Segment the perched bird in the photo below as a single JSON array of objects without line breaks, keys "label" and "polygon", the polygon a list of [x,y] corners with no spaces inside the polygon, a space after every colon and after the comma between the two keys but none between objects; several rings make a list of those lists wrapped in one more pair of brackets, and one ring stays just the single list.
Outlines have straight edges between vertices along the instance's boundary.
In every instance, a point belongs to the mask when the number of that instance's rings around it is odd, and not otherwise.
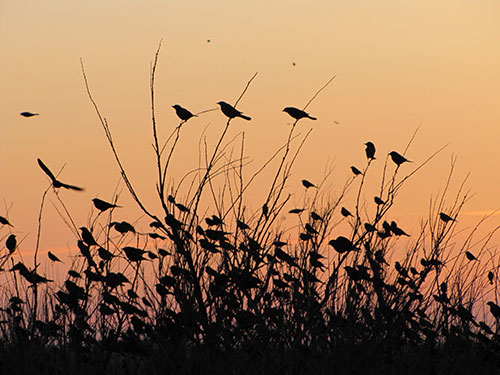
[{"label": "perched bird", "polygon": [[40,115],[37,113],[26,112],[28,111],[20,113],[21,116],[26,117],[31,117]]},{"label": "perched bird", "polygon": [[413,162],[409,160],[395,151],[393,151],[389,153],[390,156],[393,161],[398,167],[405,162]]},{"label": "perched bird", "polygon": [[196,118],[197,116],[193,114],[188,110],[177,104],[173,106],[172,106],[175,110],[178,117],[184,122],[195,116]]},{"label": "perched bird", "polygon": [[377,230],[375,226],[369,223],[364,223],[364,227],[367,232],[373,232]]},{"label": "perched bird", "polygon": [[15,250],[17,246],[17,240],[15,235],[13,234],[11,234],[7,239],[5,244],[11,255]]},{"label": "perched bird", "polygon": [[349,167],[351,168],[351,170],[355,176],[361,175],[363,174],[359,169],[354,166]]},{"label": "perched bird", "polygon": [[99,211],[103,212],[110,209],[111,208],[113,208],[122,207],[115,204],[110,203],[98,198],[91,199],[93,203],[94,201],[94,205]]},{"label": "perched bird", "polygon": [[312,120],[317,120],[317,118],[311,116],[306,112],[297,108],[293,107],[287,107],[283,109],[283,113],[284,112],[288,113],[291,117],[297,120],[304,118],[308,118]]},{"label": "perched bird", "polygon": [[63,263],[59,258],[50,251],[49,250],[47,254],[49,258],[49,259],[54,262],[59,262]]},{"label": "perched bird", "polygon": [[450,216],[442,212],[439,215],[441,220],[446,223],[450,221],[456,222],[455,221],[457,220],[455,219],[454,219]]},{"label": "perched bird", "polygon": [[489,305],[491,314],[497,319],[500,319],[500,307],[496,304],[494,302],[490,301],[491,302],[487,302],[487,305]]},{"label": "perched bird", "polygon": [[352,250],[357,250],[352,242],[347,238],[342,236],[338,236],[337,238],[329,241],[329,245],[330,245],[339,253],[345,253]]},{"label": "perched bird", "polygon": [[269,208],[267,204],[265,202],[262,207],[262,212],[265,218],[267,219],[269,214]]},{"label": "perched bird", "polygon": [[56,178],[53,174],[43,162],[38,158],[37,160],[39,165],[41,168],[47,175],[51,180],[54,188],[58,188],[62,187],[69,190],[83,191],[84,189],[79,187],[63,183],[57,180]]},{"label": "perched bird", "polygon": [[474,256],[471,252],[467,251],[466,250],[465,254],[468,260],[473,261],[477,260],[476,256]]},{"label": "perched bird", "polygon": [[290,210],[289,213],[294,214],[298,214],[302,213],[305,209],[302,209],[297,208]]},{"label": "perched bird", "polygon": [[0,224],[4,225],[13,226],[5,217],[1,216],[0,217]]},{"label": "perched bird", "polygon": [[367,159],[371,159],[371,160],[375,159],[375,154],[376,150],[374,145],[373,143],[369,141],[370,142],[366,142],[365,145],[366,146],[365,151]]},{"label": "perched bird", "polygon": [[111,227],[114,227],[114,229],[123,235],[129,232],[135,233],[135,229],[130,223],[123,221],[121,222],[112,222],[108,225]]},{"label": "perched bird", "polygon": [[312,219],[312,220],[317,221],[323,221],[323,219],[320,215],[313,211],[310,214],[310,215]]},{"label": "perched bird", "polygon": [[346,217],[353,216],[351,212],[349,211],[344,207],[343,208],[342,206],[341,211],[342,216]]},{"label": "perched bird", "polygon": [[123,248],[123,249],[127,258],[131,261],[136,262],[147,259],[142,256],[147,252],[141,249],[129,246],[127,246]]},{"label": "perched bird", "polygon": [[68,273],[68,275],[72,277],[77,279],[81,278],[81,276],[77,271],[73,270],[69,270]]},{"label": "perched bird", "polygon": [[29,283],[34,284],[49,282],[51,282],[54,280],[50,280],[38,274],[37,274],[35,270],[30,271],[23,263],[19,262],[18,263],[14,265],[11,269],[11,271],[19,271],[19,272]]},{"label": "perched bird", "polygon": [[85,227],[81,227],[79,228],[81,231],[82,235],[82,239],[85,244],[89,246],[96,245],[98,245],[93,236],[91,232]]},{"label": "perched bird", "polygon": [[390,225],[390,230],[397,236],[403,236],[401,235],[409,236],[405,231],[398,227],[397,223],[394,221],[392,221]]},{"label": "perched bird", "polygon": [[311,187],[318,187],[309,181],[304,179],[301,181],[303,185],[307,189]]},{"label": "perched bird", "polygon": [[489,281],[491,285],[493,285],[494,277],[494,273],[491,271],[489,271],[487,276]]},{"label": "perched bird", "polygon": [[252,119],[251,118],[242,114],[243,113],[239,111],[235,108],[229,104],[223,101],[220,101],[216,104],[219,104],[222,112],[226,116],[231,119],[236,117],[240,117],[248,121]]},{"label": "perched bird", "polygon": [[376,196],[374,198],[374,202],[378,205],[380,205],[385,204],[385,200],[384,202],[380,197]]}]

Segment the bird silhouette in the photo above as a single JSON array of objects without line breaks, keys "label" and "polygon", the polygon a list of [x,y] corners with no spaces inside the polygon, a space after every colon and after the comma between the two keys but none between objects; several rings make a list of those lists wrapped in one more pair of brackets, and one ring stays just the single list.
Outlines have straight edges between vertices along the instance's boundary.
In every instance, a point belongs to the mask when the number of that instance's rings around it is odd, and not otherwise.
[{"label": "bird silhouette", "polygon": [[220,101],[216,104],[219,104],[222,112],[226,116],[231,119],[235,118],[236,117],[240,117],[248,121],[252,119],[251,118],[242,114],[243,113],[239,111],[231,105],[223,101]]},{"label": "bird silhouette", "polygon": [[351,212],[349,211],[344,207],[343,208],[342,206],[341,211],[342,216],[346,217],[353,216]]},{"label": "bird silhouette", "polygon": [[491,285],[493,285],[494,277],[494,273],[491,271],[489,271],[487,275],[489,281]]},{"label": "bird silhouette", "polygon": [[288,113],[291,117],[297,120],[304,118],[308,118],[312,120],[317,120],[317,118],[311,116],[306,112],[297,108],[293,107],[287,107],[283,109],[283,113],[284,112]]},{"label": "bird silhouette", "polygon": [[0,224],[4,225],[13,226],[5,217],[1,216],[0,217]]},{"label": "bird silhouette", "polygon": [[135,233],[135,229],[130,223],[123,221],[121,222],[111,222],[109,225],[109,227],[114,227],[116,231],[117,231],[123,235],[129,232]]},{"label": "bird silhouette", "polygon": [[496,304],[494,302],[490,301],[491,302],[487,302],[487,305],[489,305],[491,314],[497,319],[500,319],[500,307]]},{"label": "bird silhouette", "polygon": [[450,221],[456,222],[455,221],[457,220],[455,219],[454,219],[450,216],[442,212],[439,215],[440,219],[444,222],[446,223]]},{"label": "bird silhouette", "polygon": [[63,263],[57,256],[50,251],[49,250],[47,254],[49,258],[49,259],[54,262],[59,262]]},{"label": "bird silhouette", "polygon": [[122,207],[102,200],[98,198],[93,198],[92,201],[95,207],[102,212],[103,212],[111,208],[115,208]]},{"label": "bird silhouette", "polygon": [[385,204],[385,200],[384,202],[380,197],[376,196],[374,198],[374,202],[378,205],[380,205]]},{"label": "bird silhouette", "polygon": [[5,243],[5,245],[9,251],[10,254],[12,254],[15,250],[17,246],[17,242],[16,235],[12,234],[10,234]]},{"label": "bird silhouette", "polygon": [[85,244],[89,246],[95,245],[97,246],[98,245],[93,236],[91,232],[85,227],[81,227],[79,228],[81,231],[82,235],[82,239]]},{"label": "bird silhouette", "polygon": [[365,147],[365,151],[367,159],[371,159],[371,160],[375,159],[375,151],[376,153],[375,145],[371,142],[369,141],[365,143],[366,149]]},{"label": "bird silhouette", "polygon": [[58,188],[62,187],[69,190],[83,191],[84,189],[79,187],[63,183],[56,179],[56,178],[46,165],[38,158],[37,160],[40,167],[47,175],[51,180],[54,188]]},{"label": "bird silhouette", "polygon": [[363,174],[359,169],[354,166],[349,167],[351,168],[351,170],[355,176],[361,175]]},{"label": "bird silhouette", "polygon": [[399,167],[402,164],[406,162],[413,162],[409,160],[395,151],[391,151],[389,154],[394,163]]},{"label": "bird silhouette", "polygon": [[175,110],[178,117],[184,122],[190,119],[191,118],[197,116],[193,114],[188,110],[177,104],[172,106]]},{"label": "bird silhouette", "polygon": [[289,213],[294,214],[298,214],[302,213],[305,209],[302,209],[296,208],[295,209],[291,209],[289,212]]},{"label": "bird silhouette", "polygon": [[338,236],[337,238],[329,241],[329,245],[330,245],[339,253],[345,253],[352,250],[357,250],[352,242],[347,238],[342,236]]},{"label": "bird silhouette", "polygon": [[305,179],[304,179],[301,181],[303,185],[307,189],[311,187],[318,187],[309,181]]},{"label": "bird silhouette", "polygon": [[390,225],[390,230],[397,236],[403,236],[401,235],[409,236],[403,229],[399,228],[396,222],[394,221],[392,221]]},{"label": "bird silhouette", "polygon": [[470,252],[468,251],[466,251],[465,254],[468,260],[473,261],[477,260],[476,256]]},{"label": "bird silhouette", "polygon": [[28,111],[20,113],[21,116],[26,117],[31,117],[40,115],[37,113],[26,112]]}]

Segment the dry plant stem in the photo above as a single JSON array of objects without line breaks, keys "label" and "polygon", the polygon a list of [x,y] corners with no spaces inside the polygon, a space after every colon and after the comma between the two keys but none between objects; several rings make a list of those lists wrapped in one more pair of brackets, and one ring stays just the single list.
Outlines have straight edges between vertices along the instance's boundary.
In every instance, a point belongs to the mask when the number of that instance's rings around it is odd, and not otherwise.
[{"label": "dry plant stem", "polygon": [[124,169],[115,147],[112,137],[110,129],[106,119],[102,117],[101,113],[97,105],[92,96],[88,83],[82,59],[80,59],[82,72],[88,96],[94,108],[102,126],[109,144],[113,153],[115,160],[117,163],[123,180],[125,184],[131,195],[142,211],[151,218],[156,221],[160,222],[160,220],[147,209],[142,203],[135,191]]},{"label": "dry plant stem", "polygon": [[[224,139],[230,124],[232,118],[229,118],[212,154],[212,156],[206,167],[206,171],[200,183],[194,199],[194,206],[193,212],[197,212],[198,207],[201,199],[202,193],[206,184],[208,180],[211,176],[210,174],[215,164],[216,157],[218,156],[219,149]],[[233,106],[236,107],[239,102],[243,97],[250,85],[257,75],[258,73],[256,72],[247,83],[243,91]],[[194,218],[194,214],[188,228],[193,228]]]}]

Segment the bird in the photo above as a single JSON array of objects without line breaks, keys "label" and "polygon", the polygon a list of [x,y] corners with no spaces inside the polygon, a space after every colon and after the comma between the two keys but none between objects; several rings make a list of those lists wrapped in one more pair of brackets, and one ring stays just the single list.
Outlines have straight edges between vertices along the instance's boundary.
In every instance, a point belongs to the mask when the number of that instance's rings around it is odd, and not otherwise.
[{"label": "bird", "polygon": [[91,232],[85,227],[81,227],[79,228],[81,231],[82,235],[82,239],[86,245],[90,246],[94,245],[98,245],[93,236]]},{"label": "bird", "polygon": [[56,178],[46,165],[38,158],[37,160],[40,167],[47,175],[51,180],[54,188],[58,188],[62,187],[69,190],[83,191],[84,189],[79,187],[63,183],[57,180]]},{"label": "bird", "polygon": [[102,200],[98,198],[93,198],[92,201],[95,207],[102,212],[103,212],[111,208],[115,208],[122,207]]},{"label": "bird", "polygon": [[487,275],[489,281],[491,285],[493,285],[494,277],[494,273],[491,271],[489,271]]},{"label": "bird", "polygon": [[346,217],[353,216],[351,212],[349,211],[344,207],[343,208],[342,206],[341,211],[342,216]]},{"label": "bird", "polygon": [[123,248],[124,251],[126,256],[130,261],[139,262],[146,259],[143,255],[147,252],[141,249],[129,246],[127,246]]},{"label": "bird", "polygon": [[193,114],[188,110],[177,104],[172,106],[175,110],[178,117],[184,122],[185,122],[191,118],[193,117],[197,117],[197,116]]},{"label": "bird", "polygon": [[121,222],[111,222],[109,225],[109,227],[114,227],[114,229],[123,235],[129,232],[135,233],[135,229],[130,223],[123,221]]},{"label": "bird", "polygon": [[468,260],[473,261],[477,260],[476,256],[470,252],[468,251],[466,251],[465,254]]},{"label": "bird", "polygon": [[395,151],[392,151],[388,154],[392,157],[391,158],[393,161],[398,167],[405,162],[413,162],[409,160]]},{"label": "bird", "polygon": [[21,112],[20,115],[24,117],[31,117],[40,115],[37,113],[26,112],[28,111],[24,112]]},{"label": "bird", "polygon": [[403,229],[399,228],[396,222],[394,221],[392,221],[390,225],[390,230],[397,236],[403,236],[401,235],[409,236]]},{"label": "bird", "polygon": [[375,145],[371,142],[369,141],[365,143],[366,149],[365,147],[365,151],[367,159],[371,159],[371,160],[375,159],[375,151],[376,153]]},{"label": "bird", "polygon": [[216,104],[219,104],[222,112],[226,116],[231,119],[235,118],[236,117],[240,117],[250,122],[251,118],[251,117],[246,116],[242,114],[243,113],[239,111],[235,108],[229,104],[223,101],[220,101]]},{"label": "bird", "polygon": [[385,204],[385,200],[384,202],[380,197],[376,196],[374,198],[374,202],[378,205],[380,205]]},{"label": "bird", "polygon": [[339,253],[345,253],[352,250],[357,250],[352,242],[347,238],[342,236],[338,236],[337,238],[329,241],[329,245],[330,245]]},{"label": "bird", "polygon": [[300,182],[302,182],[303,186],[307,189],[311,187],[318,187],[309,181],[304,179]]},{"label": "bird", "polygon": [[363,174],[359,169],[354,166],[349,167],[351,168],[351,170],[355,176],[361,175]]},{"label": "bird", "polygon": [[497,319],[500,319],[500,308],[498,305],[491,301],[487,302],[487,304],[488,306],[489,304],[491,314]]},{"label": "bird", "polygon": [[450,216],[442,212],[440,212],[439,216],[442,221],[446,223],[450,221],[456,222],[455,221],[457,220],[455,219],[454,219]]},{"label": "bird", "polygon": [[5,217],[1,216],[0,217],[0,224],[4,225],[13,226]]},{"label": "bird", "polygon": [[50,251],[49,250],[47,254],[49,258],[49,259],[54,262],[61,262],[62,264],[62,261],[55,255]]},{"label": "bird", "polygon": [[291,117],[297,120],[299,120],[303,118],[308,118],[312,120],[317,120],[317,118],[311,116],[306,112],[297,108],[293,107],[287,107],[283,109],[283,113],[284,112],[288,113]]},{"label": "bird", "polygon": [[313,211],[310,214],[310,215],[312,219],[312,220],[317,221],[323,221],[323,219],[320,215]]},{"label": "bird", "polygon": [[289,212],[289,213],[294,214],[298,214],[302,213],[305,209],[295,208],[296,209],[291,209]]},{"label": "bird", "polygon": [[17,246],[17,242],[16,235],[12,234],[6,239],[5,245],[9,251],[10,254],[12,254],[15,250]]}]

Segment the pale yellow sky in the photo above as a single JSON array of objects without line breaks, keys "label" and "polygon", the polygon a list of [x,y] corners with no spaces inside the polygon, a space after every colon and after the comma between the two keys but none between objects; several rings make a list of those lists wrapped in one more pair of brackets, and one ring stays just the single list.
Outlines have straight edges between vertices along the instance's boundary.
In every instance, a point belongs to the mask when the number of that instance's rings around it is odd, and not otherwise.
[{"label": "pale yellow sky", "polygon": [[[260,72],[238,107],[253,118],[251,122],[235,120],[229,134],[232,138],[244,130],[248,156],[253,160],[248,173],[258,168],[286,139],[291,119],[281,111],[286,106],[302,107],[333,74],[337,79],[307,108],[318,120],[298,123],[302,133],[314,128],[294,169],[290,187],[295,203],[302,200],[301,178],[321,181],[328,162],[335,166],[330,186],[338,190],[350,175],[349,165],[365,166],[363,143],[370,140],[376,143],[378,160],[369,182],[376,186],[387,151],[403,149],[417,126],[421,127],[407,157],[418,163],[445,144],[450,144],[436,159],[410,180],[393,212],[398,219],[417,233],[418,218],[427,216],[429,199],[443,189],[452,154],[459,156],[452,192],[470,171],[469,188],[476,194],[463,212],[484,212],[500,208],[498,194],[500,162],[497,151],[500,138],[500,3],[496,1],[312,1],[235,2],[231,1],[64,1],[0,1],[0,215],[8,215],[20,237],[27,235],[23,248],[27,250],[34,245],[38,210],[47,181],[35,161],[38,156],[56,172],[66,163],[61,180],[86,187],[85,193],[62,192],[65,202],[79,224],[86,224],[93,197],[110,200],[120,177],[85,91],[78,59],[83,58],[94,96],[110,124],[119,150],[137,188],[148,204],[155,202],[148,84],[150,64],[159,40],[163,38],[157,77],[157,113],[161,136],[165,138],[178,123],[171,105],[178,103],[196,112],[215,107],[219,100],[234,102],[253,73]],[[188,122],[171,173],[177,183],[187,170],[197,167],[198,142],[204,129],[212,142],[222,129],[226,118],[217,110]],[[42,249],[74,246],[74,240],[49,202],[47,206]],[[269,175],[264,174],[254,187],[252,207],[258,208]],[[139,218],[121,184],[124,210],[120,220]],[[18,115],[23,111],[39,112],[41,116],[27,119]],[[492,225],[499,224],[498,215],[491,219]]]}]

